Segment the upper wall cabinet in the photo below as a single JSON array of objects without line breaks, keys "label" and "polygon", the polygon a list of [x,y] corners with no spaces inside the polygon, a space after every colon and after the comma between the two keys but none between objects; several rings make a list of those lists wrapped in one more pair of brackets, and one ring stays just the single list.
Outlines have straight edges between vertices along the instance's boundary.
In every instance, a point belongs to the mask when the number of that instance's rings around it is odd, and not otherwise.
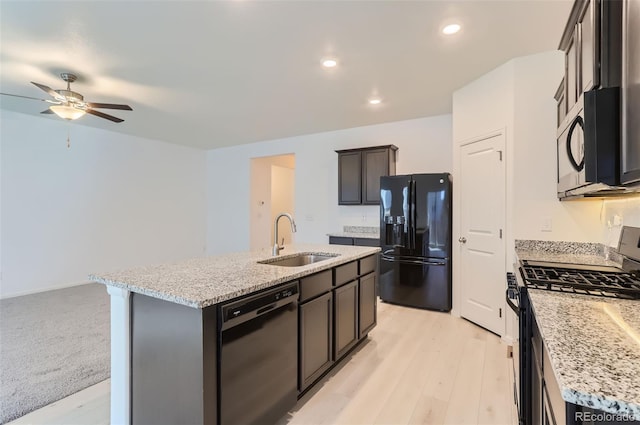
[{"label": "upper wall cabinet", "polygon": [[638,118],[640,114],[640,1],[634,0],[628,0],[624,3],[623,16],[623,52],[622,65],[623,69],[622,78],[622,119],[621,180],[624,184],[640,186],[640,122]]},{"label": "upper wall cabinet", "polygon": [[[609,0],[575,0],[567,23],[562,36],[559,47],[565,54],[565,75],[563,83],[563,94],[557,93],[556,97],[559,106],[558,115],[568,118],[567,114],[578,101],[584,92],[594,89],[620,86],[621,66],[621,17],[622,11],[621,2]],[[557,127],[563,126],[561,121]]]},{"label": "upper wall cabinet", "polygon": [[338,155],[338,181],[339,205],[380,205],[380,176],[396,175],[396,152],[398,148],[393,145],[382,146],[367,148],[343,150],[336,151]]}]

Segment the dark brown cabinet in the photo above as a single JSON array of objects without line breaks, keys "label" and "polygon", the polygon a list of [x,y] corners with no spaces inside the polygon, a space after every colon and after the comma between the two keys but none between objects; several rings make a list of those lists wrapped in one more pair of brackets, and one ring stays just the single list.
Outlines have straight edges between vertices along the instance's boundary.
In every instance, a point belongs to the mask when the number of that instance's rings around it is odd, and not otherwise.
[{"label": "dark brown cabinet", "polygon": [[359,306],[358,310],[359,314],[359,338],[362,338],[367,335],[369,331],[375,327],[377,320],[377,308],[376,304],[377,300],[376,293],[376,280],[375,273],[371,273],[365,276],[364,276],[359,279]]},{"label": "dark brown cabinet", "polygon": [[377,238],[374,239],[370,238],[357,238],[347,237],[329,236],[329,244],[348,245],[363,246],[380,247],[380,240]]},{"label": "dark brown cabinet", "polygon": [[299,390],[303,391],[327,370],[333,362],[333,293],[329,292],[299,306],[299,345],[300,349],[299,358]]},{"label": "dark brown cabinet", "polygon": [[622,135],[621,158],[621,180],[623,184],[640,186],[640,124],[638,118],[640,114],[640,92],[638,84],[640,80],[640,64],[638,59],[640,55],[640,8],[640,1],[624,1],[623,16],[623,35],[622,78]]},{"label": "dark brown cabinet", "polygon": [[335,331],[335,359],[337,360],[349,350],[358,340],[358,281],[355,280],[334,290]]},{"label": "dark brown cabinet", "polygon": [[352,261],[300,279],[298,346],[299,353],[298,370],[298,386],[299,394],[304,393],[323,375],[330,369],[350,350],[376,326],[376,302],[377,256],[371,255],[356,261]]},{"label": "dark brown cabinet", "polygon": [[298,390],[303,391],[325,372],[333,363],[333,274],[332,270],[326,270],[300,279],[299,318],[298,338],[299,346]]},{"label": "dark brown cabinet", "polygon": [[380,176],[395,175],[396,171],[395,163],[397,147],[393,145],[382,146],[369,148],[342,150],[336,151],[338,155],[338,192],[340,205],[380,205]]},{"label": "dark brown cabinet", "polygon": [[362,156],[360,151],[348,152],[339,153],[339,205],[357,205],[362,204]]}]

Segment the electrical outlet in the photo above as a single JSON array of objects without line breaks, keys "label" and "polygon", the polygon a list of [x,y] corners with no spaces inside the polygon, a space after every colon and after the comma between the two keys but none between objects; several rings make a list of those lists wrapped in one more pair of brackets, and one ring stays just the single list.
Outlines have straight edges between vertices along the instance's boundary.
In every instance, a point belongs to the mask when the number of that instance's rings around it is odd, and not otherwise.
[{"label": "electrical outlet", "polygon": [[367,217],[364,213],[362,216],[362,221],[365,222],[366,222]]},{"label": "electrical outlet", "polygon": [[551,232],[552,230],[552,219],[549,217],[544,217],[546,218],[542,218],[541,225],[541,231],[546,232]]},{"label": "electrical outlet", "polygon": [[613,217],[613,226],[621,226],[623,221],[622,217],[620,215],[616,214]]},{"label": "electrical outlet", "polygon": [[312,222],[313,220],[314,222],[314,216],[311,214],[307,214],[305,217],[306,221]]}]

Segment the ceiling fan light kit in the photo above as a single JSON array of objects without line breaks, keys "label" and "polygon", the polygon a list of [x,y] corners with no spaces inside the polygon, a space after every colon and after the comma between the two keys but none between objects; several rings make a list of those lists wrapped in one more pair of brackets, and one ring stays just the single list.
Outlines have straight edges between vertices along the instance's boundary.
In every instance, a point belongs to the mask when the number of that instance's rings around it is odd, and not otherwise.
[{"label": "ceiling fan light kit", "polygon": [[79,93],[72,91],[70,87],[71,83],[77,80],[77,76],[70,73],[61,73],[60,76],[67,84],[67,89],[54,90],[47,86],[35,82],[31,82],[56,100],[45,99],[41,99],[25,96],[2,93],[0,94],[10,96],[43,101],[54,104],[41,113],[46,114],[53,113],[62,118],[68,120],[74,120],[80,118],[86,113],[118,123],[123,122],[124,120],[114,116],[95,110],[96,109],[104,109],[133,110],[129,105],[120,104],[98,103],[85,102],[83,96]]},{"label": "ceiling fan light kit", "polygon": [[72,106],[66,105],[53,105],[48,108],[58,116],[64,119],[69,120],[74,120],[79,118],[85,115],[86,111],[76,108]]}]

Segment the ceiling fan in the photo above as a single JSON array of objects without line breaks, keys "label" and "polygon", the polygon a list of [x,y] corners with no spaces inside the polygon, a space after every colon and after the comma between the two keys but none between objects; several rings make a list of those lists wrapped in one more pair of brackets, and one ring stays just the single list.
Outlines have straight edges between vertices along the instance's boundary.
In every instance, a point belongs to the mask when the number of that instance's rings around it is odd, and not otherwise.
[{"label": "ceiling fan", "polygon": [[96,110],[97,109],[102,109],[133,110],[130,106],[122,104],[117,104],[86,102],[81,94],[71,90],[70,84],[77,80],[77,76],[70,73],[61,73],[60,76],[67,84],[67,89],[54,90],[45,85],[33,82],[33,84],[53,97],[55,99],[42,99],[33,97],[4,93],[0,93],[2,95],[10,96],[42,101],[54,104],[40,113],[45,114],[49,114],[53,113],[66,120],[74,120],[84,116],[86,113],[118,123],[125,121],[119,118]]}]

